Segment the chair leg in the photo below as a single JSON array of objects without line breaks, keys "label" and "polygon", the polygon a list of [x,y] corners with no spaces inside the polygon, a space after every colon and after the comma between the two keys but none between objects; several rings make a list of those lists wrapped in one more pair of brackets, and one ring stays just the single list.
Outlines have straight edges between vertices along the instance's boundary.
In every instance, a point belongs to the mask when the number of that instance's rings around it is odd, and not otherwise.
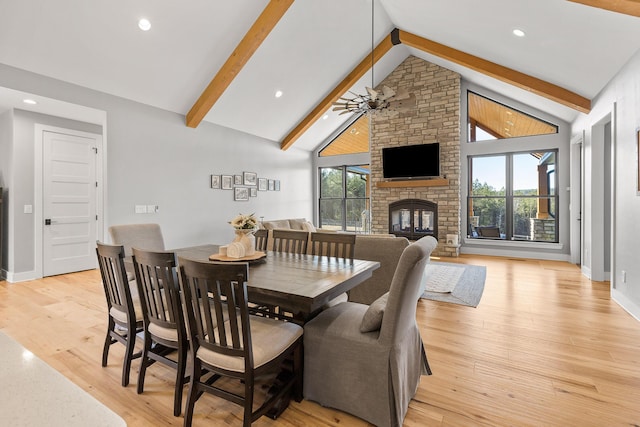
[{"label": "chair leg", "polygon": [[129,382],[130,370],[132,362],[134,349],[135,349],[135,330],[131,331],[127,331],[126,347],[125,356],[123,364],[122,382],[122,386],[124,387],[128,386]]},{"label": "chair leg", "polygon": [[185,377],[186,363],[187,353],[185,349],[179,348],[178,352],[177,371],[175,386],[174,399],[174,416],[178,417],[181,413],[182,400],[183,388],[185,381]]},{"label": "chair leg", "polygon": [[137,391],[138,395],[143,393],[146,370],[149,361],[148,357],[148,353],[151,347],[151,340],[149,335],[147,331],[145,331],[144,336],[144,343],[141,357],[141,361],[139,374],[138,378]]},{"label": "chair leg", "polygon": [[200,380],[201,372],[201,366],[199,361],[194,357],[191,370],[190,375],[189,389],[185,408],[184,423],[184,427],[191,427],[194,408],[195,403],[198,398],[198,389],[197,384]]},{"label": "chair leg", "polygon": [[254,385],[254,378],[248,379],[245,376],[245,385],[244,408],[244,412],[243,427],[250,427],[252,423],[253,419],[253,407]]},{"label": "chair leg", "polygon": [[302,342],[294,348],[293,359],[293,374],[295,378],[293,388],[293,396],[296,402],[301,402],[303,398],[303,359],[304,361]]},{"label": "chair leg", "polygon": [[115,324],[110,316],[109,316],[108,327],[103,348],[102,363],[102,368],[107,366],[109,350],[111,345],[113,341],[111,337],[111,332],[114,331]]}]

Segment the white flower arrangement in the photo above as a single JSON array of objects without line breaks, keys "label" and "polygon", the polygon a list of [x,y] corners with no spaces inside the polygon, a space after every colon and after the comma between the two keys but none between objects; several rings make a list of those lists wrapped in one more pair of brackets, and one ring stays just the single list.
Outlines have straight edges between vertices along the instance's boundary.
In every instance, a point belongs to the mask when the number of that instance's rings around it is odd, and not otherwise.
[{"label": "white flower arrangement", "polygon": [[258,221],[254,214],[245,215],[240,213],[239,215],[232,219],[229,223],[236,229],[255,229],[258,225]]}]

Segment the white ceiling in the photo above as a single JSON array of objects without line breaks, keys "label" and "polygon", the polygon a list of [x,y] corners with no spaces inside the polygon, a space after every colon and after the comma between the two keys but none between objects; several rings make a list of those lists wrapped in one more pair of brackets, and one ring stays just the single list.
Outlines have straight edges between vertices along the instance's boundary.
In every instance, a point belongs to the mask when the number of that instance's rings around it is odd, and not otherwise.
[{"label": "white ceiling", "polygon": [[[0,63],[16,67],[185,115],[267,4],[268,0],[238,0],[230,1],[120,0],[98,1],[74,0],[0,0]],[[560,0],[376,0],[375,44],[395,27],[555,84],[592,99],[640,47],[640,19]],[[207,121],[280,142],[371,50],[371,0],[296,0],[206,117]],[[376,84],[411,54],[459,72],[465,79],[524,102],[571,122],[579,112],[422,52],[402,45],[394,47],[374,68]],[[331,114],[311,127],[293,146],[309,150],[314,149],[348,117]],[[137,19],[147,17],[153,26],[147,33],[138,30]],[[357,93],[372,82],[369,74],[354,89]],[[526,38],[517,38],[510,32],[517,27],[526,31]],[[0,90],[0,108],[12,104]],[[276,89],[285,92],[280,99],[273,97]]]}]

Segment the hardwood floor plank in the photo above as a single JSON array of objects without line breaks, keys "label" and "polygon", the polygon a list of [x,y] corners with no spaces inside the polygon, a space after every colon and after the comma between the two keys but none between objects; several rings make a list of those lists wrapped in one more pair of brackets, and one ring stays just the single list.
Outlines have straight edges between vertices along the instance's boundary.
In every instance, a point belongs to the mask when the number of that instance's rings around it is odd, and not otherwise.
[{"label": "hardwood floor plank", "polygon": [[[433,374],[422,378],[405,420],[405,426],[640,426],[640,324],[611,300],[608,282],[593,282],[585,278],[575,265],[561,262],[464,255],[454,259],[441,258],[440,261],[485,265],[487,272],[484,294],[477,308],[425,300],[418,301],[417,317]],[[158,363],[148,369],[144,394],[136,394],[138,362],[134,360],[129,387],[122,388],[120,382],[123,346],[112,346],[108,367],[102,368],[100,362],[106,324],[106,304],[98,271],[87,271],[15,284],[0,282],[0,329],[20,342],[34,353],[124,418],[131,427],[163,425],[180,427],[184,419],[172,415],[174,371]],[[366,422],[347,414],[304,400],[299,403],[293,402],[277,421],[262,417],[254,426],[367,426]],[[197,402],[193,426],[241,426],[242,410],[235,405],[206,394]]]}]

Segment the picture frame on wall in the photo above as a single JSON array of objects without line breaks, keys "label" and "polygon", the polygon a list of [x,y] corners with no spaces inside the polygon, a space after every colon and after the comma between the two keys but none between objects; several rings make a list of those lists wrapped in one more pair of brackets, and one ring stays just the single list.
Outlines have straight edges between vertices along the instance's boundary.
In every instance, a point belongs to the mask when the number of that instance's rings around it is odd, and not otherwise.
[{"label": "picture frame on wall", "polygon": [[273,179],[269,179],[268,182],[268,190],[270,191],[274,191],[275,189],[275,181]]},{"label": "picture frame on wall", "polygon": [[221,187],[220,175],[211,175],[210,178],[210,185],[212,189],[220,189]]},{"label": "picture frame on wall", "polygon": [[245,186],[253,186],[257,185],[257,174],[253,172],[243,172],[243,181]]},{"label": "picture frame on wall", "polygon": [[258,181],[258,190],[261,191],[267,191],[267,184],[268,182],[266,178],[259,178]]},{"label": "picture frame on wall", "polygon": [[280,180],[276,180],[275,179],[274,184],[275,191],[280,191]]},{"label": "picture frame on wall", "polygon": [[233,187],[233,176],[231,175],[222,175],[221,178],[221,188],[224,190],[231,190]]},{"label": "picture frame on wall", "polygon": [[234,190],[234,200],[237,201],[248,201],[249,199],[249,188],[247,187],[235,187]]},{"label": "picture frame on wall", "polygon": [[250,193],[250,197],[257,197],[257,188],[255,187],[251,187],[250,189],[249,187]]},{"label": "picture frame on wall", "polygon": [[234,175],[234,185],[242,185],[242,181],[243,181],[242,175]]}]

